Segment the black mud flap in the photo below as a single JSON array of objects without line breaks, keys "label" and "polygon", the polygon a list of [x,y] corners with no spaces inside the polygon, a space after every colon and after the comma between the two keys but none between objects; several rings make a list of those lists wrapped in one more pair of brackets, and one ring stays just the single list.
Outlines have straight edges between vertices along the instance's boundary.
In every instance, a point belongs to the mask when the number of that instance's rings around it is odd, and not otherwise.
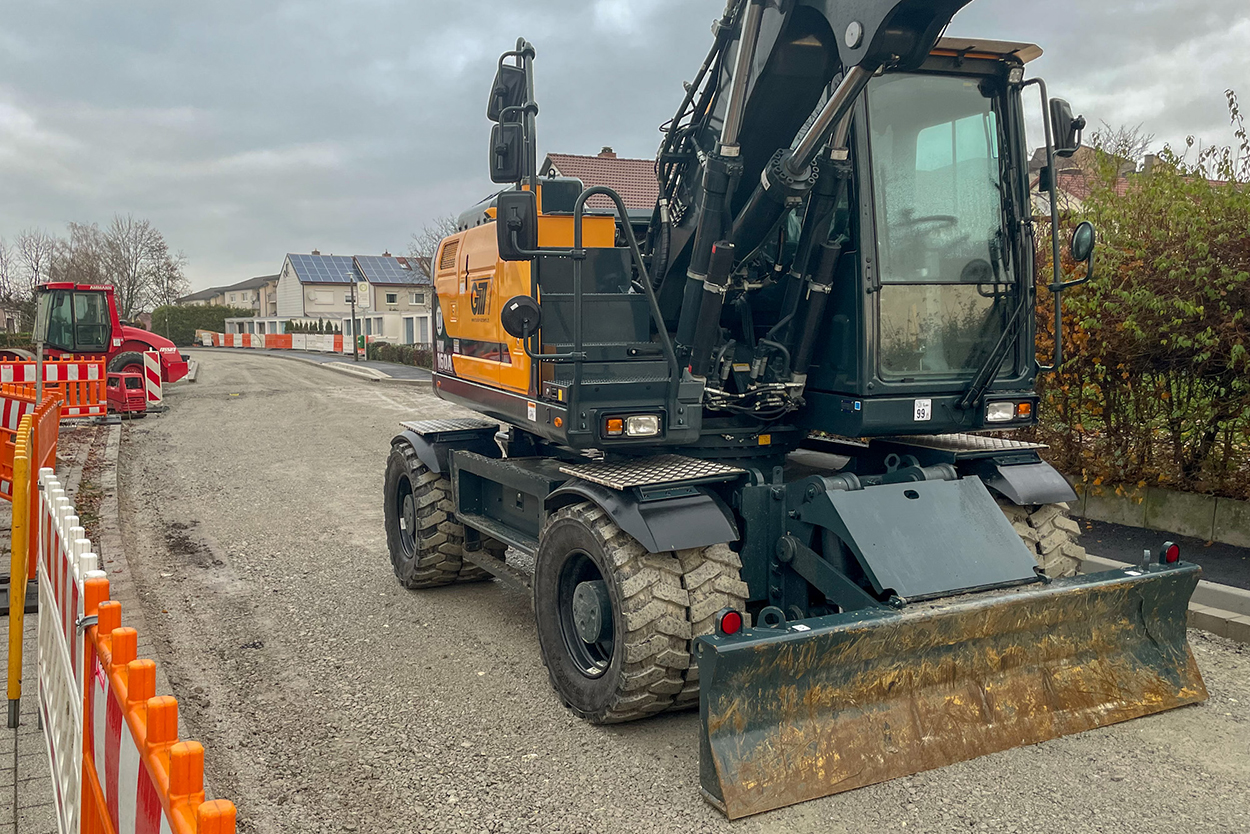
[{"label": "black mud flap", "polygon": [[1186,639],[1187,605],[1201,573],[1196,565],[1183,564],[1167,569],[1126,569],[1056,581],[1048,585],[963,596],[899,610],[860,611],[790,623],[778,629],[756,628],[731,637],[701,637],[697,645],[701,692],[701,783],[705,798],[732,819],[1205,700],[1208,695]]}]

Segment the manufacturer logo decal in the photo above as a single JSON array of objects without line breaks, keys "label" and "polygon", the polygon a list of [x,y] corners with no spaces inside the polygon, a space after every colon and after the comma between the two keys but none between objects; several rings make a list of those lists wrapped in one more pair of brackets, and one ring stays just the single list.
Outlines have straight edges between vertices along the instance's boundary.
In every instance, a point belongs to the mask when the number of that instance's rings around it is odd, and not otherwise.
[{"label": "manufacturer logo decal", "polygon": [[489,300],[491,279],[487,278],[482,280],[474,281],[471,286],[471,308],[473,316],[486,316],[489,312]]}]

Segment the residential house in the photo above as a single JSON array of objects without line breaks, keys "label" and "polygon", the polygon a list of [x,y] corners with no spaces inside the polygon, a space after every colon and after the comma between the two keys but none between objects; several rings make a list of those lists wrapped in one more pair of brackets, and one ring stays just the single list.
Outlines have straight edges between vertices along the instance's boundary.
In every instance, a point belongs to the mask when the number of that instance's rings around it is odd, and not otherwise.
[{"label": "residential house", "polygon": [[[309,254],[288,253],[278,276],[276,291],[276,310],[272,318],[280,323],[288,320],[329,321],[342,328],[343,335],[350,335],[354,330],[397,343],[428,343],[431,338],[432,285],[429,277],[404,258],[385,253],[380,256],[361,255],[353,256],[324,255],[315,250]],[[351,319],[354,300],[358,325],[353,329]]]},{"label": "residential house", "polygon": [[[602,186],[610,187],[620,195],[630,216],[631,225],[644,226],[649,222],[659,195],[659,186],[656,176],[654,159],[619,158],[611,147],[604,147],[599,154],[594,156],[552,153],[547,155],[540,167],[540,177],[571,177],[581,180],[585,187]],[[593,209],[612,209],[612,202],[606,196],[594,196],[586,204]]]},{"label": "residential house", "polygon": [[223,288],[219,287],[213,287],[186,295],[177,299],[175,303],[180,306],[203,306],[222,305],[224,302]]},{"label": "residential house", "polygon": [[225,306],[252,310],[258,315],[264,315],[261,305],[262,294],[267,286],[271,283],[276,284],[278,280],[278,275],[268,275],[255,277],[221,289],[224,299]]}]

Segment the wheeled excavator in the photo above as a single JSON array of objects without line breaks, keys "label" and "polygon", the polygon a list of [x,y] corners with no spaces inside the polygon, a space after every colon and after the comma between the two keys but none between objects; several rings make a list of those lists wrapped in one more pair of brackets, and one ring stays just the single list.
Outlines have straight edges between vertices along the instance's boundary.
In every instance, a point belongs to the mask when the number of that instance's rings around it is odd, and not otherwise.
[{"label": "wheeled excavator", "polygon": [[[435,393],[483,417],[407,422],[393,441],[384,482],[389,555],[400,583],[415,590],[498,576],[532,594],[540,652],[559,700],[587,722],[616,723],[698,706],[702,795],[731,819],[1204,700],[1207,692],[1186,641],[1186,609],[1201,572],[1171,548],[1133,568],[1078,576],[1077,525],[1064,514],[1074,490],[1041,456],[1044,446],[1007,437],[1038,422],[1037,378],[1062,364],[1062,341],[1040,362],[1035,315],[1039,285],[1053,293],[1058,334],[1063,294],[1091,277],[1095,230],[1082,223],[1069,244],[1076,272],[1064,275],[1055,184],[1056,160],[1077,151],[1084,121],[1025,71],[1038,46],[942,35],[967,0],[731,0],[715,25],[713,44],[663,133],[655,164],[658,197],[645,234],[637,234],[613,189],[538,175],[534,47],[522,39],[499,59],[488,99],[490,176],[505,189],[464,213],[435,256]],[[1049,226],[1034,219],[1024,124],[1032,107],[1044,129]],[[1052,268],[1035,267],[1035,251],[1045,243]]]}]

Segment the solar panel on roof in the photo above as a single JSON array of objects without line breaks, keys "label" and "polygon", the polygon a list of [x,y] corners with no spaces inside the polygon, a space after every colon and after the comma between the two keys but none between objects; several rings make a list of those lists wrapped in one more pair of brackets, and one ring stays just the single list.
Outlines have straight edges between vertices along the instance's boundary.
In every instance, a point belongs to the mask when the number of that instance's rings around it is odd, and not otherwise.
[{"label": "solar panel on roof", "polygon": [[307,283],[323,283],[346,284],[354,283],[359,278],[350,256],[336,256],[289,254],[288,257],[300,281]]},{"label": "solar panel on roof", "polygon": [[405,267],[397,258],[384,256],[356,256],[355,261],[359,271],[365,275],[367,280],[375,284],[409,285],[425,283],[424,277],[409,267]]}]

